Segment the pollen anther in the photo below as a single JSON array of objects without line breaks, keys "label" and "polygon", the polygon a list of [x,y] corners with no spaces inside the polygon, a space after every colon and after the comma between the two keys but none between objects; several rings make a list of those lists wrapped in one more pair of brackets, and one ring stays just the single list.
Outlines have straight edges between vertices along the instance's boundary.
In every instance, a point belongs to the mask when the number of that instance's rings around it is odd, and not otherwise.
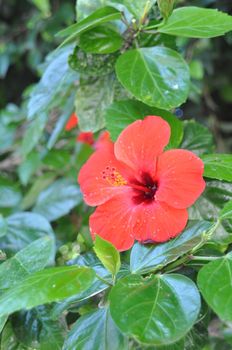
[{"label": "pollen anther", "polygon": [[115,167],[111,167],[107,166],[104,171],[102,171],[103,176],[101,177],[105,180],[111,185],[116,186],[122,186],[127,184],[127,182],[118,171],[116,171]]}]

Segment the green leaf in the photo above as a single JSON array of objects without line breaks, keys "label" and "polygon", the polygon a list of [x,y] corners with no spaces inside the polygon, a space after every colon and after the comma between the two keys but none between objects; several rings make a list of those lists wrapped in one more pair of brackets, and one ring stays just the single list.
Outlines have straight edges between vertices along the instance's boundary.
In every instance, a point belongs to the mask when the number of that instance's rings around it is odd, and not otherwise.
[{"label": "green leaf", "polygon": [[16,131],[16,127],[12,125],[5,125],[0,118],[0,141],[1,139],[0,147],[0,151],[2,152],[7,151],[7,149],[13,145],[15,138]]},{"label": "green leaf", "polygon": [[9,181],[4,178],[0,178],[0,208],[13,208],[18,206],[22,198],[22,196],[17,187],[13,183]]},{"label": "green leaf", "polygon": [[[19,343],[10,322],[7,322],[7,323],[4,328],[1,335],[1,349],[14,350],[28,350],[26,347]],[[4,315],[3,317],[5,317]]]},{"label": "green leaf", "polygon": [[68,38],[64,40],[65,41],[61,44],[62,46],[73,41],[75,41],[78,36],[79,35],[101,24],[111,21],[115,20],[119,20],[121,17],[121,12],[114,8],[109,6],[104,7],[97,10],[81,21],[77,23],[72,25],[65,29],[59,32],[57,35],[61,37],[65,37],[68,36]]},{"label": "green leaf", "polygon": [[3,289],[11,288],[14,285],[18,283],[30,274],[40,270],[44,269],[46,265],[54,259],[55,248],[54,244],[54,240],[49,236],[45,236],[37,240],[30,244],[25,248],[20,251],[15,255],[11,258],[4,262],[0,266],[0,288]]},{"label": "green leaf", "polygon": [[232,17],[225,13],[219,11],[215,9],[207,9],[196,7],[190,6],[179,8],[173,11],[172,15],[164,22],[160,26],[158,30],[162,33],[179,36],[185,37],[200,38],[205,38],[216,37],[224,34],[232,29]]},{"label": "green leaf", "polygon": [[[217,221],[221,210],[225,205],[228,201],[232,200],[232,184],[220,181],[207,181],[206,188],[204,192],[196,202],[189,209],[189,219],[194,220],[202,220]],[[212,240],[216,242],[220,245],[223,244],[227,244],[232,242],[232,219],[228,219],[222,221],[212,236]]]},{"label": "green leaf", "polygon": [[5,236],[7,233],[7,222],[0,213],[0,237]]},{"label": "green leaf", "polygon": [[137,120],[149,115],[161,116],[165,120],[168,122],[171,128],[171,135],[169,143],[167,148],[176,148],[180,145],[183,135],[183,123],[180,121],[173,115],[170,112],[153,107],[148,106],[139,101],[129,100],[119,101],[113,103],[106,109],[105,114],[106,126],[110,133],[112,139],[115,141],[121,132],[130,124]]},{"label": "green leaf", "polygon": [[76,1],[76,14],[77,22],[82,20],[101,7],[106,6],[107,0],[97,0],[93,1],[80,0]]},{"label": "green leaf", "polygon": [[198,282],[198,286],[205,300],[216,313],[223,321],[232,321],[232,262],[232,254],[230,253],[224,257],[211,262],[204,266],[199,272],[197,282]]},{"label": "green leaf", "polygon": [[137,341],[145,344],[161,346],[175,342],[184,336],[191,328],[195,322],[198,316],[200,308],[200,297],[197,289],[194,283],[185,276],[176,274],[168,275],[154,275],[145,279],[138,275],[134,274],[119,280],[117,284],[112,289],[110,293],[110,311],[113,319],[121,331],[128,335],[135,337]]},{"label": "green leaf", "polygon": [[35,152],[33,152],[28,155],[28,156],[20,165],[18,169],[18,172],[20,180],[23,185],[27,185],[31,177],[34,173],[39,167],[41,165],[41,161],[39,153]]},{"label": "green leaf", "polygon": [[[31,92],[28,104],[28,117],[31,118],[35,116],[36,114],[40,114],[44,111],[48,112],[54,105],[58,106],[62,103],[63,99],[67,99],[66,95],[69,93],[71,86],[74,90],[74,83],[79,79],[79,75],[69,68],[68,61],[68,56],[73,52],[73,45],[66,47],[62,49],[56,50],[51,53],[46,57],[45,68],[42,76],[39,82],[35,86]],[[29,140],[30,145],[31,140]]]},{"label": "green leaf", "polygon": [[171,14],[173,10],[173,5],[174,7],[175,0],[158,0],[158,4],[160,12],[163,18],[167,19]]},{"label": "green leaf", "polygon": [[141,19],[144,14],[147,15],[153,5],[155,4],[156,0],[149,0],[151,1],[145,0],[137,0],[133,1],[129,0],[112,0],[112,1],[114,5],[114,2],[123,4],[133,15],[136,19]]},{"label": "green leaf", "polygon": [[68,179],[63,179],[55,181],[50,187],[41,192],[37,200],[35,207],[33,208],[33,212],[38,213],[42,215],[50,221],[53,221],[67,214],[72,209],[80,203],[81,199],[81,193],[79,187],[72,181]]},{"label": "green leaf", "polygon": [[46,155],[43,160],[43,164],[44,164],[49,167],[49,168],[58,170],[63,169],[65,173],[65,169],[69,167],[72,162],[72,155],[70,151],[71,150],[62,149],[58,149],[54,148],[53,150],[49,151]]},{"label": "green leaf", "polygon": [[89,31],[84,33],[80,36],[79,45],[81,49],[88,53],[105,54],[111,53],[116,51],[120,49],[122,45],[123,41],[121,36],[116,31],[111,29],[111,28],[104,26],[99,26]]},{"label": "green leaf", "polygon": [[29,127],[24,135],[22,143],[21,150],[23,155],[26,156],[31,152],[38,143],[42,135],[48,119],[48,115],[46,113],[42,113],[39,115],[31,122]]},{"label": "green leaf", "polygon": [[[98,9],[103,7],[106,6],[111,6],[115,8],[121,12],[123,12],[129,24],[131,22],[132,16],[128,10],[123,4],[124,0],[99,0],[89,1],[83,0],[79,0],[77,1],[76,2],[76,15],[77,21],[83,20],[85,18]],[[119,29],[122,34],[124,32],[126,28],[125,24],[121,21],[118,20],[111,23],[113,25]]]},{"label": "green leaf", "polygon": [[24,248],[29,244],[34,241],[47,235],[54,239],[54,234],[52,229],[50,225],[46,219],[40,215],[33,213],[29,213],[25,212],[23,213],[17,213],[10,216],[6,218],[7,226],[7,234],[1,238],[0,244],[0,248],[7,252],[9,254],[15,253],[20,250]]},{"label": "green leaf", "polygon": [[79,318],[76,322],[68,335],[64,344],[64,350],[87,350],[91,349],[98,350],[108,350],[106,349],[115,350],[124,350],[128,349],[127,340],[118,329],[114,323],[107,307],[103,307],[105,308],[98,309]]},{"label": "green leaf", "polygon": [[46,173],[42,175],[39,178],[35,179],[31,187],[24,197],[21,204],[21,208],[24,210],[26,210],[34,205],[39,194],[53,182],[56,176],[54,173]]},{"label": "green leaf", "polygon": [[195,248],[201,246],[205,242],[207,238],[207,234],[213,226],[210,222],[204,221],[200,221],[196,223],[193,223],[178,236],[175,238],[165,243],[154,245],[142,245],[136,242],[131,251],[130,264],[130,268],[132,273],[138,273],[145,274],[155,270],[160,269],[179,258],[181,256],[191,251]]},{"label": "green leaf", "polygon": [[116,65],[116,72],[119,80],[126,89],[133,94],[136,98],[149,105],[159,107],[157,108],[170,109],[176,107],[183,103],[187,99],[189,87],[189,69],[185,61],[177,52],[169,48],[156,46],[155,47],[136,49],[127,51],[118,58]]},{"label": "green leaf", "polygon": [[103,266],[97,258],[93,253],[88,252],[82,255],[80,255],[75,259],[70,262],[73,265],[90,267],[96,272],[96,276],[92,282],[90,287],[83,292],[77,294],[64,300],[64,301],[60,302],[55,305],[51,316],[55,319],[66,310],[71,308],[79,302],[90,298],[96,295],[109,287],[109,285],[103,282],[104,280],[109,283],[112,283],[112,277],[108,271]]},{"label": "green leaf", "polygon": [[97,256],[104,266],[111,272],[113,276],[116,276],[120,268],[121,264],[120,259],[120,255],[116,248],[109,242],[101,238],[100,236],[96,235],[95,240],[94,246],[94,250]]},{"label": "green leaf", "polygon": [[222,220],[228,219],[232,219],[232,200],[230,200],[230,201],[226,203],[222,210],[221,210],[219,214],[219,218]]},{"label": "green leaf", "polygon": [[104,110],[108,105],[112,103],[114,96],[114,78],[107,76],[98,79],[93,83],[89,85],[84,85],[80,86],[77,92],[75,105],[79,120],[79,126],[81,131],[90,131],[95,132],[103,128],[105,123],[104,118]]},{"label": "green leaf", "polygon": [[40,306],[29,311],[22,311],[12,315],[11,319],[14,331],[16,335],[18,340],[28,348],[26,349],[35,349],[35,345],[39,346],[39,350],[60,350],[63,344],[66,331],[66,327],[64,319],[57,319],[55,320],[51,318],[51,306]]},{"label": "green leaf", "polygon": [[215,146],[214,145],[213,136],[209,129],[198,123],[193,120],[189,120],[191,121],[184,121],[184,135],[183,140],[181,146],[181,148],[187,149],[192,151],[198,155],[206,153],[210,153],[214,151]]},{"label": "green leaf", "polygon": [[228,181],[232,181],[232,155],[226,154],[208,154],[201,157],[204,163],[204,176],[207,177],[215,179]]},{"label": "green leaf", "polygon": [[3,294],[0,298],[0,315],[6,315],[22,309],[29,309],[36,306],[61,300],[85,290],[90,286],[94,278],[95,274],[92,269],[81,267],[70,267],[66,266],[62,267],[51,268],[41,271],[35,273],[26,278],[11,289]]}]

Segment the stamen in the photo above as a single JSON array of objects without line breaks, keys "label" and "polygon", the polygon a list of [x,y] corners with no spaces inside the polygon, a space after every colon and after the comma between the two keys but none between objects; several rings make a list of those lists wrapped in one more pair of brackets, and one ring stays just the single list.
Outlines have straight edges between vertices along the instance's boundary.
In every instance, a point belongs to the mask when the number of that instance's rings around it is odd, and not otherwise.
[{"label": "stamen", "polygon": [[117,186],[122,186],[127,184],[127,182],[123,177],[118,171],[116,171],[115,167],[111,167],[107,166],[103,172],[102,170],[102,178],[107,181],[110,185]]}]

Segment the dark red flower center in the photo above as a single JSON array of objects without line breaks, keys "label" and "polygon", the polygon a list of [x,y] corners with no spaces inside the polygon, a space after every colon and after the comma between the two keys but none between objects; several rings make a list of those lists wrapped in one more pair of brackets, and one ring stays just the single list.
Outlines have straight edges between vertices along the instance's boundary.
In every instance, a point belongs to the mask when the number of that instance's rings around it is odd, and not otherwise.
[{"label": "dark red flower center", "polygon": [[145,203],[149,204],[150,203],[154,200],[155,196],[155,194],[158,188],[158,184],[156,180],[155,182],[152,177],[151,177],[149,173],[143,173],[141,177],[141,181],[136,180],[138,179],[134,179],[128,184],[133,188],[134,192],[134,196],[132,198],[134,203],[137,204]]}]

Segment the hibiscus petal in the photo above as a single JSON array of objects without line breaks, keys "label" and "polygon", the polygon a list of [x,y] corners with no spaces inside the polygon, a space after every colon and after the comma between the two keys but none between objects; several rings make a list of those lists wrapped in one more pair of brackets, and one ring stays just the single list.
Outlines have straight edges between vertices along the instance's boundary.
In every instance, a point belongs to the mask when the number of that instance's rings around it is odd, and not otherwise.
[{"label": "hibiscus petal", "polygon": [[119,136],[114,147],[115,155],[117,159],[123,162],[136,171],[140,171],[141,170],[147,172],[154,173],[156,164],[156,157],[161,154],[161,153],[168,142],[170,137],[170,127],[168,123],[160,117],[154,116],[148,116],[143,120],[138,120],[128,126]]},{"label": "hibiscus petal", "polygon": [[107,142],[104,147],[102,147],[93,154],[84,165],[81,169],[78,177],[78,181],[86,203],[92,206],[100,205],[119,193],[123,193],[126,187],[127,182],[127,178],[131,176],[131,170],[121,163],[117,161],[114,155],[112,142]]},{"label": "hibiscus petal", "polygon": [[131,201],[131,191],[128,187],[123,195],[119,195],[113,198],[107,202],[99,206],[91,216],[89,222],[91,234],[94,240],[96,234],[100,236],[104,239],[110,242],[120,251],[129,250],[133,244],[134,240],[132,233],[132,218],[134,207]]},{"label": "hibiscus petal", "polygon": [[134,220],[133,234],[136,239],[141,242],[164,242],[180,234],[186,225],[188,218],[188,213],[186,209],[176,209],[171,207],[164,203],[155,202],[149,205],[144,204],[137,206],[135,215],[133,216],[137,218]]},{"label": "hibiscus petal", "polygon": [[78,118],[76,114],[74,113],[72,113],[65,126],[65,130],[68,131],[72,130],[74,128],[78,125]]},{"label": "hibiscus petal", "polygon": [[201,159],[191,152],[186,150],[170,150],[165,152],[158,158],[157,167],[157,172],[156,176],[158,181],[158,189],[156,195],[156,199],[159,201],[163,201],[175,208],[186,208],[192,205],[201,194],[204,191],[205,185],[203,178],[204,165]]}]

